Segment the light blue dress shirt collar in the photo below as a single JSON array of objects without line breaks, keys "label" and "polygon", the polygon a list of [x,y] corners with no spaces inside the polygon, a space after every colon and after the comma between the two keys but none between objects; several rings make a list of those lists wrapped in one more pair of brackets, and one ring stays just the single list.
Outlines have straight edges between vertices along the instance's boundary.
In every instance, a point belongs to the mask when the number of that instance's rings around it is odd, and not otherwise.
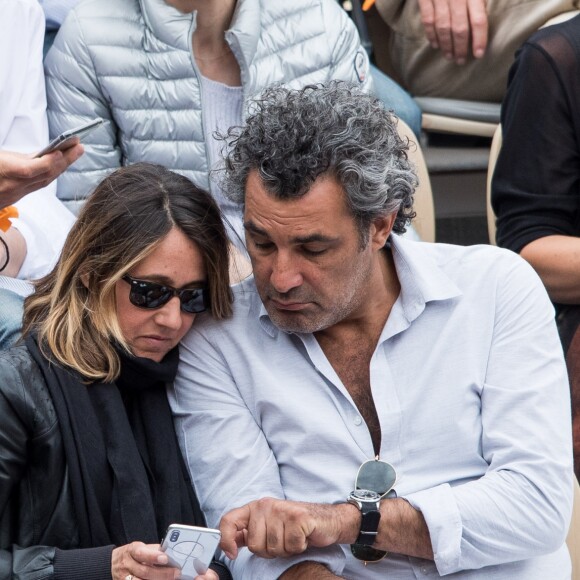
[{"label": "light blue dress shirt collar", "polygon": [[[427,303],[434,301],[453,299],[462,294],[459,288],[433,260],[430,256],[421,251],[421,244],[405,244],[397,234],[392,234],[387,245],[386,251],[392,251],[395,266],[401,286],[401,293],[397,301],[401,307],[403,319],[396,317],[397,308],[391,315],[380,338],[381,342],[391,336],[406,329],[423,311]],[[259,316],[261,325],[265,332],[272,337],[276,336],[278,332],[282,332],[270,319],[267,311],[262,302],[259,302]]]}]

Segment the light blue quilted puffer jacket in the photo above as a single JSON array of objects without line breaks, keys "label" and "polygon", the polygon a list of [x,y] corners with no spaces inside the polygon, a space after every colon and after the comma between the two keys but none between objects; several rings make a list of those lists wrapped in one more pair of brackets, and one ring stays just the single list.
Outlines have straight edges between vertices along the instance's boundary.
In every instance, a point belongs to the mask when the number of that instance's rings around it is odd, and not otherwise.
[{"label": "light blue quilted puffer jacket", "polygon": [[[59,178],[58,195],[75,213],[84,199],[104,176],[117,167],[139,161],[160,163],[187,176],[201,187],[208,188],[208,164],[202,121],[200,84],[191,44],[196,22],[196,14],[183,14],[161,0],[86,0],[71,11],[45,61],[50,131],[52,137],[96,117],[102,117],[107,123],[86,137],[84,156]],[[239,63],[245,103],[271,83],[282,82],[294,87],[336,79],[358,82],[370,90],[368,60],[353,24],[335,0],[239,0],[231,27],[225,37]]]}]

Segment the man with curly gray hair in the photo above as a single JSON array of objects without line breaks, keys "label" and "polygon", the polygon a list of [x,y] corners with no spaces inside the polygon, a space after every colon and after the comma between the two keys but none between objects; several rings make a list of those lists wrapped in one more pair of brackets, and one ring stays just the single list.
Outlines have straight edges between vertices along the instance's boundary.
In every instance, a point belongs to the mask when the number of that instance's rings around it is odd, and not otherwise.
[{"label": "man with curly gray hair", "polygon": [[337,81],[328,85],[308,86],[299,92],[277,87],[266,90],[261,99],[256,101],[243,129],[232,128],[227,139],[231,154],[226,158],[227,170],[222,186],[226,194],[236,203],[244,203],[246,183],[254,169],[268,191],[280,200],[303,197],[319,176],[332,173],[345,189],[347,205],[358,223],[362,244],[366,244],[369,224],[377,217],[386,214],[396,214],[393,232],[404,233],[412,215],[413,193],[418,181],[407,157],[408,143],[399,136],[395,119],[376,98],[362,98],[363,92],[353,85]]},{"label": "man with curly gray hair", "polygon": [[570,411],[566,371],[548,297],[535,272],[517,255],[492,247],[459,247],[410,241],[400,236],[411,217],[415,175],[407,158],[407,144],[398,136],[396,120],[373,98],[342,82],[291,90],[271,87],[255,105],[245,127],[229,132],[224,188],[244,206],[244,224],[254,275],[235,288],[234,317],[219,323],[201,314],[182,344],[180,370],[170,397],[179,438],[209,525],[222,529],[222,548],[235,578],[253,580],[413,578],[451,574],[458,578],[539,580],[570,577],[570,561],[564,541],[571,513],[572,477]]}]

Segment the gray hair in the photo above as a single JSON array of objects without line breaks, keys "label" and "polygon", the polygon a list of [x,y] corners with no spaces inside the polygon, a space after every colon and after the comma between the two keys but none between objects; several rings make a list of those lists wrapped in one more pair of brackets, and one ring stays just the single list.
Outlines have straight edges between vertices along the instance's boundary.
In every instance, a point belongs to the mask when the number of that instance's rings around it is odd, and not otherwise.
[{"label": "gray hair", "polygon": [[316,179],[323,174],[330,174],[337,179],[345,190],[350,210],[357,221],[364,245],[368,238],[368,227],[375,218],[399,211],[393,229],[397,233],[405,232],[407,224],[415,215],[412,209],[417,177],[407,156],[409,143],[398,135],[396,117],[384,107],[378,99],[345,82],[333,81],[326,85],[309,85],[300,90],[293,90],[279,86],[266,89],[260,99],[253,101],[245,127],[232,127],[226,135],[220,137],[226,142],[225,173],[221,186],[224,192],[231,200],[240,203],[244,202],[246,181],[251,170],[257,170],[266,189],[280,199],[296,198],[306,194]]}]

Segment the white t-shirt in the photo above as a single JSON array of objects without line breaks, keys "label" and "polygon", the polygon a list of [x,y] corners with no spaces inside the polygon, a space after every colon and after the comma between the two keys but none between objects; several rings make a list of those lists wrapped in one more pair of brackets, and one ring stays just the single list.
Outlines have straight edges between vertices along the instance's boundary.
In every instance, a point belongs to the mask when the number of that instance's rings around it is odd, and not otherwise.
[{"label": "white t-shirt", "polygon": [[203,126],[210,170],[215,172],[215,175],[210,174],[210,185],[212,195],[219,205],[226,223],[230,240],[245,254],[245,236],[243,228],[241,207],[225,197],[220,188],[220,174],[219,170],[223,165],[222,149],[226,143],[215,138],[214,133],[226,134],[230,127],[242,125],[243,97],[243,90],[241,86],[233,87],[201,76],[202,96],[202,112]]},{"label": "white t-shirt", "polygon": [[[45,22],[43,11],[36,0],[3,0],[0,29],[0,150],[34,154],[48,143],[48,128],[46,114],[46,99],[42,55]],[[28,195],[15,204],[20,214],[18,219],[13,220],[13,225],[22,233],[27,245],[27,255],[17,277],[23,279],[39,278],[49,272],[57,259],[67,234],[75,219],[73,215],[56,197],[56,182]]]}]

